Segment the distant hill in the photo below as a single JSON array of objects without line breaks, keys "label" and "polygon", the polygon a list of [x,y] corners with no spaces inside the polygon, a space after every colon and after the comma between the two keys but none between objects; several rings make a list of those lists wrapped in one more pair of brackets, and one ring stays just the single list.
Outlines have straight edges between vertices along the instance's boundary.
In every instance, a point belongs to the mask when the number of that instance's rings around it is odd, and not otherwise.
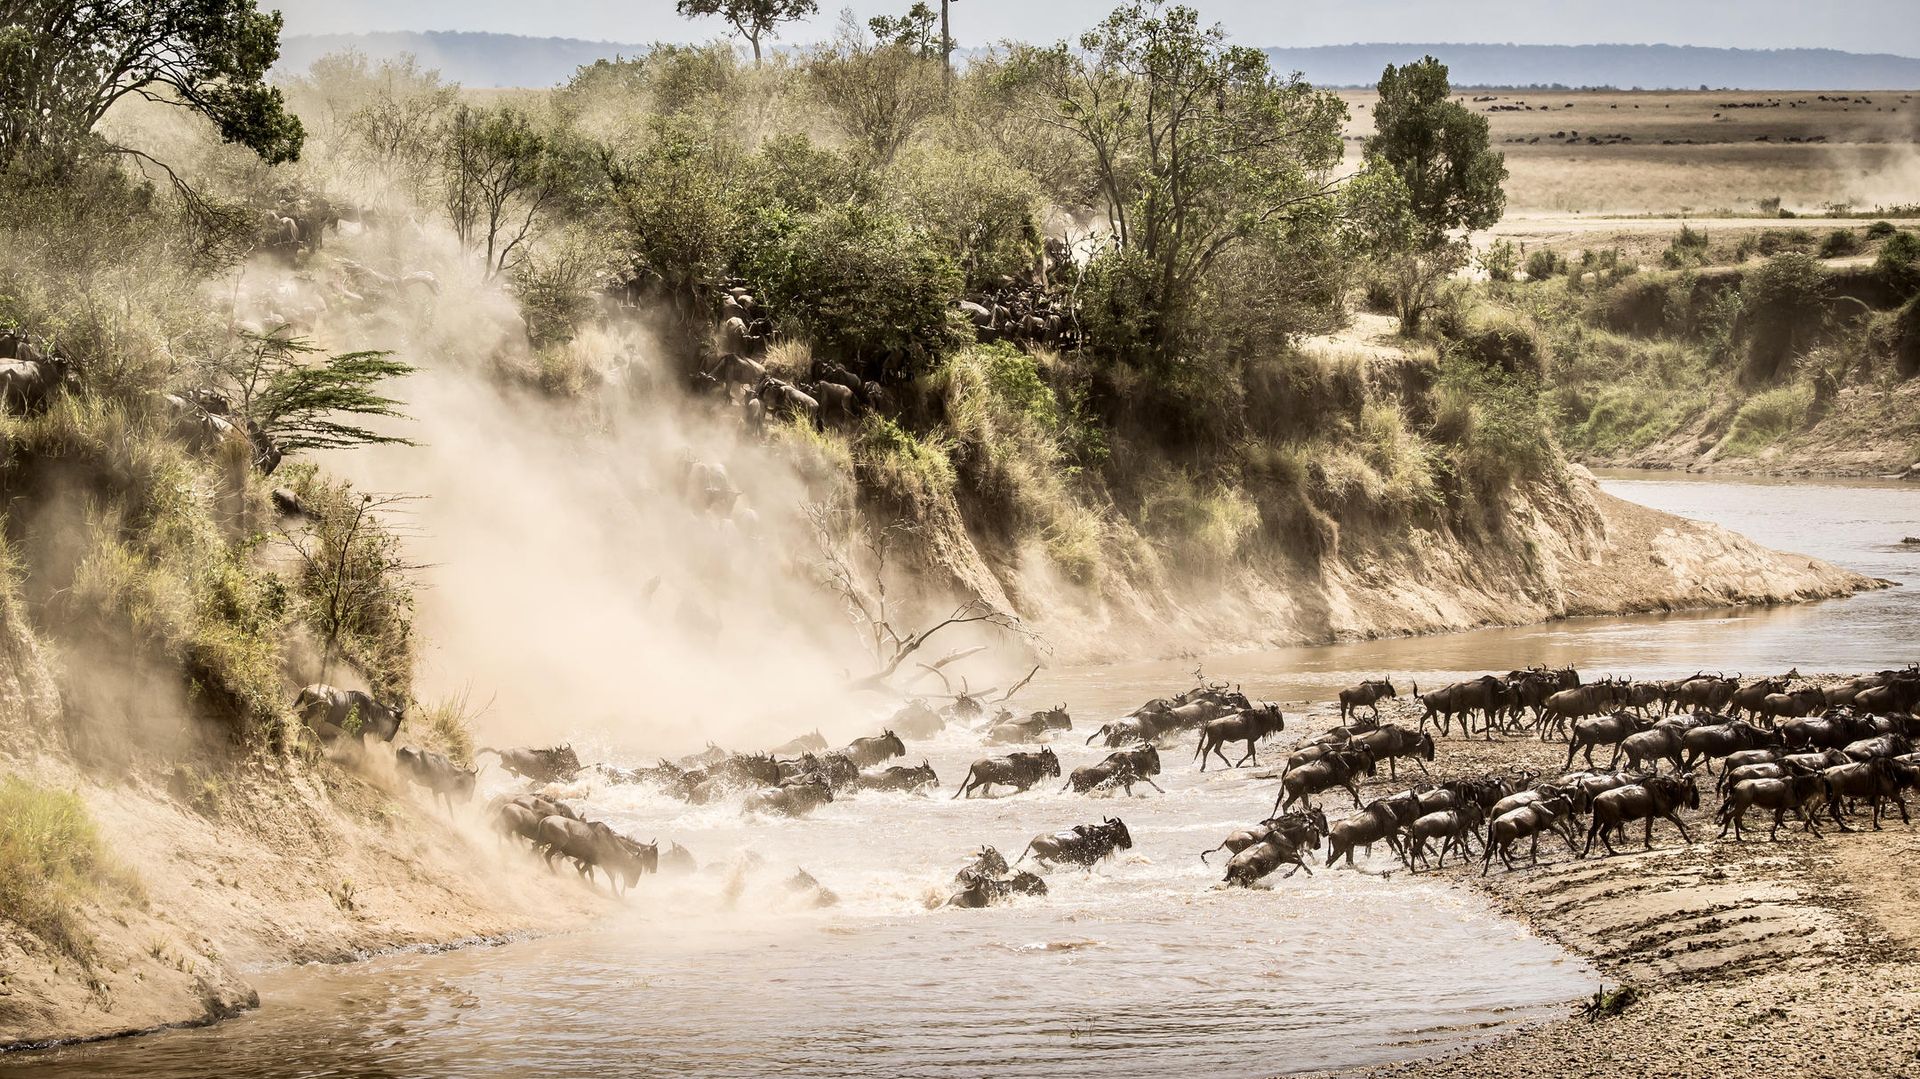
[{"label": "distant hill", "polygon": [[[1386,63],[1402,63],[1431,53],[1448,63],[1456,87],[1541,86],[1688,89],[1699,87],[1766,90],[1869,89],[1920,89],[1920,59],[1882,54],[1860,54],[1824,49],[1751,50],[1657,45],[1584,45],[1568,46],[1408,43],[1267,49],[1278,71],[1302,71],[1312,83],[1328,86],[1369,86]],[[645,53],[647,44],[465,32],[389,32],[364,34],[292,35],[283,41],[279,72],[301,72],[323,54],[351,47],[379,59],[410,51],[449,80],[476,87],[546,87],[564,82],[579,67],[600,58]]]}]

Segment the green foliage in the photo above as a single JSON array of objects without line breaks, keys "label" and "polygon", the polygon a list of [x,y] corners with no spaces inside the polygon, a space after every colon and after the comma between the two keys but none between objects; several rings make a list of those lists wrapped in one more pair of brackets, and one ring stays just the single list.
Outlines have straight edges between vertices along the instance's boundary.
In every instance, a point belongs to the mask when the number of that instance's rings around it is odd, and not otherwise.
[{"label": "green foliage", "polygon": [[1564,273],[1567,269],[1565,261],[1557,252],[1547,248],[1541,248],[1529,253],[1525,263],[1525,272],[1529,281],[1543,281]]},{"label": "green foliage", "polygon": [[764,290],[785,325],[810,337],[815,349],[860,363],[884,362],[890,371],[903,376],[927,367],[958,340],[959,328],[951,321],[949,301],[960,292],[961,276],[952,259],[900,217],[850,205],[827,208],[800,218],[768,211],[755,221],[739,266],[741,274]]},{"label": "green foliage", "polygon": [[296,613],[320,640],[323,681],[334,662],[344,659],[365,675],[376,695],[386,700],[407,700],[414,665],[412,572],[417,568],[408,561],[396,523],[408,500],[402,496],[380,497],[360,493],[345,481],[331,480],[311,468],[294,468],[286,481],[310,511],[310,524],[281,533],[284,543],[301,564],[294,591]]},{"label": "green foliage", "polygon": [[1885,220],[1877,220],[1867,227],[1865,231],[1866,236],[1869,240],[1886,238],[1893,235],[1897,231],[1892,222]]},{"label": "green foliage", "polygon": [[1750,378],[1765,382],[1777,377],[1786,363],[1814,333],[1823,315],[1830,288],[1825,272],[1811,255],[1793,251],[1779,253],[1744,277],[1741,296],[1749,343],[1746,373]]},{"label": "green foliage", "polygon": [[1906,298],[1920,293],[1920,233],[1900,230],[1887,237],[1876,257],[1875,272],[1885,281],[1896,296]]},{"label": "green foliage", "polygon": [[939,59],[942,44],[938,35],[938,14],[923,0],[916,0],[906,12],[899,16],[874,16],[869,19],[867,25],[873,36],[883,44],[904,47],[923,57]]},{"label": "green foliage", "polygon": [[1152,335],[1127,353],[1147,352],[1163,370],[1184,360],[1195,335],[1234,296],[1232,282],[1221,279],[1222,265],[1234,250],[1263,241],[1275,245],[1303,238],[1293,227],[1309,221],[1331,224],[1313,205],[1331,196],[1330,173],[1341,157],[1339,133],[1346,109],[1336,96],[1316,90],[1298,78],[1276,78],[1258,49],[1229,45],[1219,27],[1201,28],[1197,14],[1188,7],[1132,4],[1120,8],[1071,48],[1064,42],[1048,49],[1017,48],[997,79],[1032,121],[1066,133],[1084,156],[1120,253],[1104,275],[1110,327],[1128,325]]},{"label": "green foliage", "polygon": [[941,142],[911,146],[897,158],[882,180],[888,200],[901,206],[904,216],[920,225],[960,267],[968,289],[991,287],[1003,276],[1016,276],[1031,270],[1036,257],[1041,196],[1029,174],[992,150],[970,152]]},{"label": "green foliage", "polygon": [[238,413],[258,426],[282,452],[289,455],[316,449],[340,449],[359,445],[414,444],[406,438],[382,434],[344,419],[348,417],[406,418],[399,402],[378,392],[382,383],[411,374],[414,368],[382,351],[353,352],[311,361],[323,351],[281,329],[263,335],[241,334],[241,348],[221,361],[207,365],[213,386],[229,395]]},{"label": "green foliage", "polygon": [[1138,512],[1142,530],[1167,552],[1173,565],[1190,575],[1217,575],[1231,567],[1260,526],[1260,512],[1243,490],[1224,484],[1209,484],[1183,472],[1173,472],[1150,484]]},{"label": "green foliage", "polygon": [[480,251],[489,278],[508,273],[526,259],[538,228],[579,193],[587,168],[584,150],[565,134],[536,123],[530,114],[512,105],[477,110],[464,105],[455,110],[444,147],[443,203],[454,232],[464,247]]},{"label": "green foliage", "polygon": [[[710,143],[695,125],[665,117],[652,120],[642,141],[632,149],[602,148],[597,161],[608,193],[611,213],[619,232],[618,244],[635,276],[660,282],[671,295],[691,295],[699,283],[720,278],[737,238],[738,212],[727,196],[725,178],[714,168]],[[792,144],[770,145],[769,155]],[[789,175],[807,176],[805,169],[795,169]]]},{"label": "green foliage", "polygon": [[1511,374],[1468,358],[1453,356],[1442,363],[1432,437],[1450,446],[1449,454],[1455,473],[1473,482],[1482,490],[1493,491],[1515,480],[1548,471],[1556,460],[1538,381],[1531,376]]},{"label": "green foliage", "polygon": [[1862,245],[1861,237],[1851,229],[1835,228],[1824,238],[1819,249],[1819,257],[1824,258],[1844,257],[1857,253]]},{"label": "green foliage", "polygon": [[1490,245],[1476,256],[1475,262],[1491,281],[1505,283],[1513,281],[1519,266],[1518,248],[1511,240],[1500,240]]},{"label": "green foliage", "polygon": [[1705,230],[1695,230],[1683,223],[1681,230],[1662,254],[1662,264],[1669,269],[1684,269],[1700,266],[1709,261],[1709,240]]},{"label": "green foliage", "polygon": [[956,479],[954,468],[945,443],[938,437],[919,438],[889,417],[870,413],[865,417],[853,442],[853,466],[863,489],[882,493],[902,505],[925,506],[935,504],[952,492]]},{"label": "green foliage", "polygon": [[5,31],[0,33],[0,113],[0,166],[28,149],[65,157],[85,148],[108,109],[129,96],[164,103],[204,117],[216,127],[225,142],[242,144],[270,163],[292,161],[299,156],[304,132],[299,121],[285,110],[281,90],[266,83],[266,74],[279,55],[280,13],[258,11],[255,0],[109,0],[80,4],[43,0],[17,0],[6,7]]},{"label": "green foliage", "polygon": [[1399,176],[1406,193],[1406,202],[1417,229],[1416,246],[1427,249],[1441,246],[1452,231],[1485,229],[1498,220],[1504,209],[1505,156],[1491,150],[1488,120],[1452,99],[1447,66],[1430,56],[1404,67],[1386,66],[1378,83],[1378,100],[1373,109],[1375,132],[1364,142],[1363,154],[1371,162],[1382,162]]},{"label": "green foliage", "polygon": [[808,76],[829,113],[869,163],[880,167],[888,163],[919,127],[939,112],[943,101],[939,63],[908,44],[893,42],[875,43],[850,20],[844,23],[834,40],[814,50],[807,63]]},{"label": "green foliage", "polygon": [[72,959],[85,963],[91,958],[92,942],[83,925],[83,909],[104,888],[130,901],[145,898],[138,879],[111,859],[85,806],[77,794],[40,785],[18,776],[0,777],[0,918],[13,923]]},{"label": "green foliage", "polygon": [[1774,388],[1755,395],[1744,402],[1736,414],[1722,450],[1729,455],[1750,455],[1799,430],[1805,425],[1814,394],[1811,385],[1797,383]]}]

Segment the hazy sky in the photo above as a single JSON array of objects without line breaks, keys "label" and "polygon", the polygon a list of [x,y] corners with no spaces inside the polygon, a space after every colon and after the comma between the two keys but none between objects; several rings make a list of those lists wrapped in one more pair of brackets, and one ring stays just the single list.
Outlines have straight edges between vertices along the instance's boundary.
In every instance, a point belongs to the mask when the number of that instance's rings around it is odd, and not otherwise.
[{"label": "hazy sky", "polygon": [[[1852,0],[1843,6],[1790,0],[1322,0],[1188,0],[1209,19],[1223,23],[1240,43],[1268,46],[1369,42],[1658,43],[1752,48],[1819,47],[1920,56],[1920,0]],[[341,33],[381,30],[471,30],[629,42],[705,40],[722,32],[718,19],[689,23],[676,17],[672,0],[260,0],[285,12],[288,33]],[[963,45],[988,44],[1006,38],[1046,42],[1076,34],[1116,6],[1118,0],[953,0],[954,38]],[[805,42],[826,37],[844,6],[861,16],[904,10],[911,0],[822,0],[820,16],[787,32],[783,41]]]}]

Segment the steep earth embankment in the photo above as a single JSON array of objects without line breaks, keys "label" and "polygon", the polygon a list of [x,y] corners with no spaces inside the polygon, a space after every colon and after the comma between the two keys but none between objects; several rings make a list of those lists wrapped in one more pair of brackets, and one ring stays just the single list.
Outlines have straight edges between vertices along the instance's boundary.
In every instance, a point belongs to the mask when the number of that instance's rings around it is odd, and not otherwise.
[{"label": "steep earth embankment", "polygon": [[[66,741],[60,699],[45,650],[0,594],[0,745],[0,773],[35,790],[78,795],[118,886],[83,888],[61,900],[64,941],[56,942],[21,925],[21,910],[0,914],[0,1046],[90,1039],[215,1020],[256,1003],[248,972],[293,963],[342,961],[400,947],[431,946],[579,921],[600,907],[590,893],[542,873],[523,855],[504,873],[501,849],[468,809],[455,821],[407,793],[379,758],[339,762],[256,756],[223,761],[208,757],[158,776],[82,764]],[[28,822],[9,822],[9,842],[32,844]]]}]

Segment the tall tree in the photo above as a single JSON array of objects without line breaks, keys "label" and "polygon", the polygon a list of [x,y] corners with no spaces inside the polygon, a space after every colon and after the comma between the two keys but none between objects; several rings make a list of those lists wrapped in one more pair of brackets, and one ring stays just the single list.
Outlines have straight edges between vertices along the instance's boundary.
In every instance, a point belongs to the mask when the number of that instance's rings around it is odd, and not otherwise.
[{"label": "tall tree", "polygon": [[1146,309],[1141,331],[1158,360],[1172,360],[1193,323],[1204,282],[1227,255],[1286,228],[1336,193],[1331,172],[1340,160],[1344,104],[1295,76],[1276,78],[1259,49],[1229,45],[1220,27],[1202,27],[1193,8],[1136,2],[1119,9],[1071,48],[1065,42],[1048,49],[1018,51],[1002,77],[1027,87],[1032,118],[1071,134],[1086,152],[1104,200],[1127,288]]},{"label": "tall tree", "polygon": [[1375,132],[1362,145],[1366,157],[1388,164],[1397,172],[1405,189],[1409,209],[1430,244],[1439,244],[1453,229],[1482,230],[1499,221],[1506,200],[1502,186],[1507,176],[1503,155],[1490,149],[1489,121],[1452,99],[1447,66],[1430,56],[1403,67],[1386,66],[1378,84],[1379,98],[1374,108]]},{"label": "tall tree", "polygon": [[454,231],[464,246],[481,249],[489,279],[511,271],[527,254],[526,248],[544,219],[561,209],[572,192],[580,163],[578,154],[557,135],[540,129],[526,113],[511,106],[479,111],[462,105],[454,115],[446,149],[444,201]]},{"label": "tall tree", "polygon": [[762,40],[777,37],[779,24],[801,20],[818,12],[818,0],[677,0],[676,9],[681,16],[687,18],[719,16],[732,26],[735,33],[749,42],[757,65],[762,60]]},{"label": "tall tree", "polygon": [[1349,215],[1362,249],[1371,255],[1381,279],[1393,294],[1403,334],[1415,333],[1438,298],[1440,284],[1465,263],[1468,247],[1463,233],[1493,225],[1504,211],[1505,156],[1490,149],[1489,122],[1451,98],[1447,67],[1429,55],[1416,63],[1383,69],[1374,116],[1376,131],[1364,142],[1365,167],[1348,192]]},{"label": "tall tree", "polygon": [[[0,147],[0,165],[30,148],[69,152],[83,145],[112,106],[131,96],[185,109],[211,120],[226,141],[245,145],[273,164],[296,159],[304,133],[298,119],[286,111],[280,90],[266,83],[266,73],[278,57],[282,19],[278,12],[261,12],[251,0],[0,0]],[[108,147],[126,153],[139,153],[129,148]]]},{"label": "tall tree", "polygon": [[812,53],[807,70],[828,107],[847,135],[861,145],[870,164],[886,165],[920,125],[939,111],[940,94],[929,56],[904,39],[874,41],[850,18],[843,20],[834,40]]}]

